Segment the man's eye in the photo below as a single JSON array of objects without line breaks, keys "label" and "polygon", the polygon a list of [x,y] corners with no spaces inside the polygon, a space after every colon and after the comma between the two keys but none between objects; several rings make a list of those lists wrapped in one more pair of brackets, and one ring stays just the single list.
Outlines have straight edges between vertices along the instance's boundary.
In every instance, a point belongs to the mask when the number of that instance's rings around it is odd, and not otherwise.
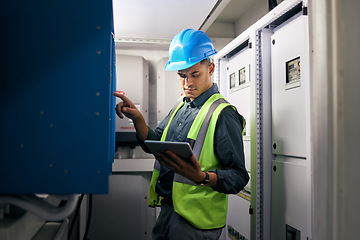
[{"label": "man's eye", "polygon": [[186,78],[186,75],[181,74],[177,74],[182,78]]}]

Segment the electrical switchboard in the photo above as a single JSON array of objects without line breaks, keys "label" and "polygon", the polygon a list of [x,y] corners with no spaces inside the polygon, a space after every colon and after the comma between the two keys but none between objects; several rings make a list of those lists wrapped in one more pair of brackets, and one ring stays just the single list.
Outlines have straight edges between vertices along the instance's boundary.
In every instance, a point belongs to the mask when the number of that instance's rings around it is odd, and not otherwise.
[{"label": "electrical switchboard", "polygon": [[[245,118],[246,122],[243,139],[245,159],[245,165],[250,177],[251,173],[251,142],[250,131],[252,123],[251,118],[251,78],[252,70],[251,66],[253,58],[253,49],[249,47],[249,36],[237,47],[237,52],[233,51],[226,59],[223,59],[218,67],[223,67],[219,71],[224,73],[220,83],[220,90],[230,103],[235,106],[240,114]],[[251,180],[237,196],[229,196],[229,207],[227,223],[228,225],[228,237],[232,238],[241,236],[241,239],[250,239],[250,227],[251,217],[249,213],[250,201],[252,196],[251,191]]]},{"label": "electrical switchboard", "polygon": [[293,18],[274,29],[274,33],[271,37],[271,64],[272,104],[272,150],[274,157],[272,168],[272,238],[282,240],[288,239],[284,236],[294,236],[290,239],[307,239],[311,234],[311,230],[308,225],[311,220],[311,186],[310,181],[311,155],[309,151],[308,143],[310,139],[309,100],[309,70],[308,23],[307,16],[300,15]]}]

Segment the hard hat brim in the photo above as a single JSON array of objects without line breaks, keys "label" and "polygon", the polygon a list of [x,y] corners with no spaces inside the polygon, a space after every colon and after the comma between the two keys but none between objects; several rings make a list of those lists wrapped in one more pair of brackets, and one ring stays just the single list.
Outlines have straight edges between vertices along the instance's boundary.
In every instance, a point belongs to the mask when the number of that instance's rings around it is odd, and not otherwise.
[{"label": "hard hat brim", "polygon": [[[185,62],[175,62],[171,63],[169,60],[168,62],[165,66],[165,70],[168,71],[174,71],[183,70],[191,67],[197,63],[198,62],[192,63],[188,63],[184,61]],[[198,61],[199,62],[202,60]]]}]

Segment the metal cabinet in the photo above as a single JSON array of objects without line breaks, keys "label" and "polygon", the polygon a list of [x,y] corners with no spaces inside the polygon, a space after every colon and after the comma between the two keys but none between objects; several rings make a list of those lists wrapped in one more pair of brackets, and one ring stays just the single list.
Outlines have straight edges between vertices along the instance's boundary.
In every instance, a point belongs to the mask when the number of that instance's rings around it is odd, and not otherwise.
[{"label": "metal cabinet", "polygon": [[271,37],[271,52],[272,120],[272,152],[274,156],[272,167],[272,239],[280,240],[285,239],[304,240],[311,235],[311,190],[310,175],[311,169],[310,138],[309,75],[308,16],[298,15],[274,29],[274,33]]}]

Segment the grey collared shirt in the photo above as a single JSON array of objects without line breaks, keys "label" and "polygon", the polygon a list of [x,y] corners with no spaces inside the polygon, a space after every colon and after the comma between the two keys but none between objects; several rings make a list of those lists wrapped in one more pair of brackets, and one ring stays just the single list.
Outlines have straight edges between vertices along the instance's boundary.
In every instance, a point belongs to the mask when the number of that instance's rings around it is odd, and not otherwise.
[{"label": "grey collared shirt", "polygon": [[[223,193],[232,194],[236,194],[243,189],[249,180],[248,172],[245,168],[244,151],[242,136],[242,132],[243,120],[239,113],[231,107],[226,107],[221,113],[217,121],[214,138],[214,145],[215,153],[218,157],[224,170],[216,169],[212,171],[218,174],[218,186],[215,190]],[[166,137],[166,141],[172,141],[183,142],[187,140],[187,135],[199,111],[208,98],[214,94],[219,93],[217,85],[216,84],[192,101],[185,97],[185,103],[176,114],[170,124]],[[171,198],[172,194],[172,188],[174,172],[162,165],[156,188],[157,193],[161,196]],[[170,113],[160,124],[155,130],[149,129],[147,139],[152,140],[160,140],[162,134],[170,117]]]}]

